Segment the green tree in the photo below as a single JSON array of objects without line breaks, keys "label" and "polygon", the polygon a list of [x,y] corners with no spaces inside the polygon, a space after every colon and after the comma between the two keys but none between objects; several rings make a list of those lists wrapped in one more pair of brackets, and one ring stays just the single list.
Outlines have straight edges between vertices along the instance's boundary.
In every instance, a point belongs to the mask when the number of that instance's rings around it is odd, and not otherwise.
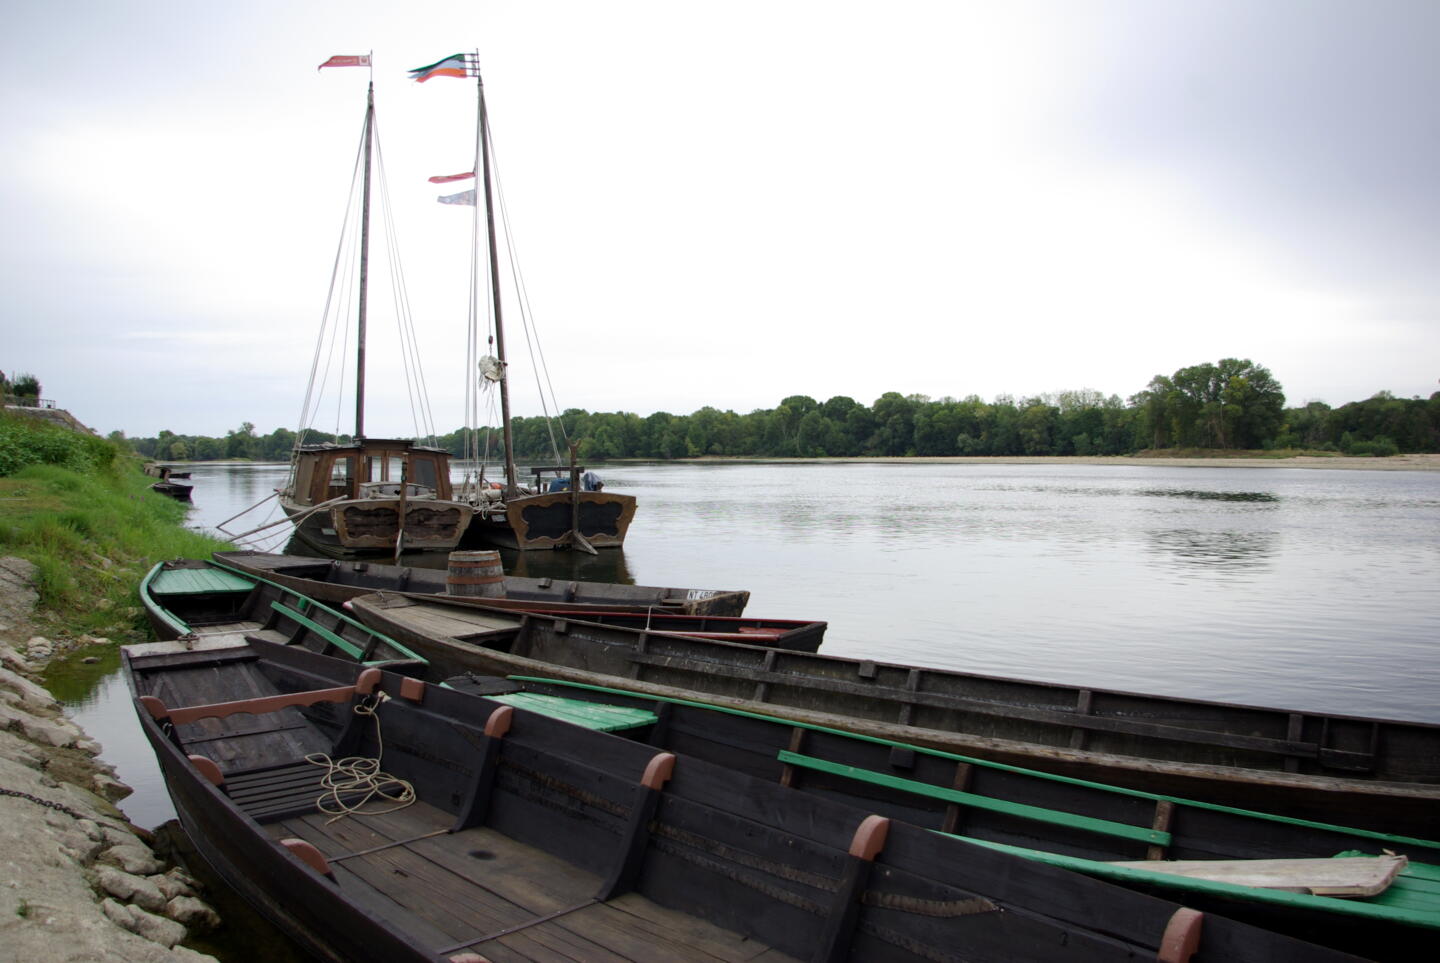
[{"label": "green tree", "polygon": [[257,445],[254,425],[247,421],[238,428],[227,433],[225,449],[225,458],[232,458],[249,459],[255,456]]}]

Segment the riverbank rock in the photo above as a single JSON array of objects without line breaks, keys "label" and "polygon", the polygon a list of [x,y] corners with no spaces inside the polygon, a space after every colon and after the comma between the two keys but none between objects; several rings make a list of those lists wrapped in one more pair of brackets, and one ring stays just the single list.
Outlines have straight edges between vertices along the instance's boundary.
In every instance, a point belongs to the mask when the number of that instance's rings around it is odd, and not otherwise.
[{"label": "riverbank rock", "polygon": [[0,558],[0,766],[0,962],[25,960],[66,961],[121,960],[148,963],[214,960],[181,945],[188,928],[211,929],[219,920],[197,896],[195,882],[178,870],[167,871],[145,842],[148,835],[129,825],[110,801],[130,792],[97,757],[100,746],[65,716],[59,704],[33,677],[40,654],[56,647],[34,634],[29,618],[36,598],[27,577],[34,574],[28,562]]}]

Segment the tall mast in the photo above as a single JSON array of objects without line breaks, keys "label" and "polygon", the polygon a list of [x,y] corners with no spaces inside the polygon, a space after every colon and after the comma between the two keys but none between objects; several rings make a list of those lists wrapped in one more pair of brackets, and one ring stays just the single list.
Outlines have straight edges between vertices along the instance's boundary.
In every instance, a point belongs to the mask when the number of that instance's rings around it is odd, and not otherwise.
[{"label": "tall mast", "polygon": [[496,351],[500,369],[499,388],[500,392],[506,479],[505,498],[514,497],[518,489],[512,442],[512,431],[508,392],[508,372],[504,340],[495,225],[492,196],[488,126],[482,78],[480,74],[477,57],[476,69],[477,87],[477,150],[483,190],[487,235],[492,303],[495,326]]},{"label": "tall mast", "polygon": [[367,96],[367,108],[364,126],[364,177],[362,191],[362,214],[357,331],[357,358],[355,439],[357,443],[364,439],[364,412],[366,335],[371,175],[374,111],[373,79],[371,80]]}]

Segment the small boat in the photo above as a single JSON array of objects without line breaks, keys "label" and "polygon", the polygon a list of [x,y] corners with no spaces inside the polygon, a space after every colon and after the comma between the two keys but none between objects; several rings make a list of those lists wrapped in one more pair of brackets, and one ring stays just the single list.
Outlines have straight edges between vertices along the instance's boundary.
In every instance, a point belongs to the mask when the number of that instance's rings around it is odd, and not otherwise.
[{"label": "small boat", "polygon": [[[151,623],[160,639],[170,639],[188,633],[197,635],[242,632],[280,620],[280,636],[294,636],[309,645],[332,633],[367,651],[376,646],[390,657],[414,659],[413,653],[394,654],[396,644],[332,607],[317,601],[301,588],[297,588],[216,562],[192,559],[179,559],[157,564],[142,582],[141,597]],[[822,642],[827,623],[612,611],[599,607],[555,607],[555,603],[465,598],[456,603],[509,602],[512,607],[483,606],[489,614],[487,624],[501,631],[519,626],[520,616],[531,613],[557,620],[571,620],[719,640],[743,639],[750,644],[814,652]],[[283,622],[292,613],[305,616],[317,625],[310,631]],[[322,647],[316,650],[338,655],[346,652]]]},{"label": "small boat", "polygon": [[189,501],[192,495],[193,485],[173,481],[168,478],[151,484],[150,488],[158,493],[183,501]]},{"label": "small boat", "polygon": [[[393,565],[367,560],[329,560],[251,551],[214,552],[213,559],[223,566],[291,587],[319,601],[337,605],[355,596],[383,590],[445,596],[450,591],[449,574],[441,569]],[[748,591],[640,586],[605,582],[557,581],[551,578],[503,577],[504,599],[487,599],[488,604],[504,604],[509,601],[542,602],[552,609],[579,612],[586,608],[620,611],[739,617],[750,599]]]},{"label": "small boat", "polygon": [[[354,961],[611,960],[947,960],[962,954],[967,961],[1116,960],[1338,961],[1355,958],[1254,926],[973,844],[684,756],[408,677],[270,643],[242,641],[196,652],[175,641],[125,647],[123,658],[137,713],[185,831],[219,875],[318,958]],[[341,765],[360,777],[347,782],[332,775]]]},{"label": "small boat", "polygon": [[477,610],[438,599],[426,600],[383,593],[351,599],[348,607],[358,619],[415,649],[447,674],[543,676],[704,701],[1138,790],[1424,838],[1440,837],[1440,725],[1310,713],[1052,684],[675,636],[530,616],[517,628],[498,628]]},{"label": "small boat", "polygon": [[239,574],[202,560],[179,559],[155,564],[142,581],[139,592],[147,618],[158,638],[165,640],[182,639],[195,648],[221,646],[254,637],[353,660],[366,665],[383,665],[415,676],[430,670],[426,660],[380,633],[362,625],[349,616],[281,586]]},{"label": "small boat", "polygon": [[1109,880],[1351,952],[1402,960],[1427,956],[1440,926],[1440,842],[1345,828],[1113,787],[698,702],[532,677],[466,677],[447,679],[448,687],[639,741],[653,748],[724,766],[749,776],[864,808],[884,816]]}]

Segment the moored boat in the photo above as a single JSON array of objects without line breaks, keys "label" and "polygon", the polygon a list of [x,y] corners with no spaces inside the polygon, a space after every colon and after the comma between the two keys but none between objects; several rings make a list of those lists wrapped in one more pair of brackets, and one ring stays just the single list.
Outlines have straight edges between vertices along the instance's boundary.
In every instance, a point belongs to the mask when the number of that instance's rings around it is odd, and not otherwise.
[{"label": "moored boat", "polygon": [[425,654],[441,672],[545,676],[715,703],[1145,791],[1425,838],[1440,835],[1440,725],[1311,713],[1052,684],[826,655],[793,652],[533,617],[514,630],[488,627],[478,609],[381,593],[350,600],[355,617]]},{"label": "moored boat", "polygon": [[927,828],[1158,894],[1175,894],[1186,903],[1361,954],[1401,960],[1424,956],[1440,928],[1440,842],[1347,828],[1124,789],[698,702],[538,678],[461,676],[446,681],[447,686],[620,735],[645,744]]},{"label": "moored boat", "polygon": [[[306,441],[319,407],[314,366],[287,480],[275,493],[298,538],[312,550],[333,557],[376,555],[397,557],[404,551],[447,551],[457,547],[475,515],[475,507],[452,492],[449,451],[408,440],[366,436],[366,354],[372,185],[385,195],[383,177],[372,178],[373,156],[378,153],[373,79],[362,126],[361,155],[351,193],[351,203],[359,205],[358,216],[347,210],[344,229],[359,236],[343,238],[340,251],[352,250],[358,259],[353,273],[335,271],[316,353],[318,363],[331,322],[337,330],[349,321],[330,317],[330,305],[355,304],[354,430],[351,439],[342,443]],[[406,379],[420,378],[417,346],[413,344],[403,283],[396,278],[394,298],[404,351],[401,358],[411,368]],[[421,403],[415,404],[415,388],[410,387],[414,414],[428,421],[428,401],[423,401],[423,379],[419,379]],[[393,228],[389,232],[392,277],[399,272]],[[354,291],[336,290],[353,275]],[[388,204],[381,204],[381,212],[388,217]],[[350,344],[348,331],[341,343]]]},{"label": "moored boat", "polygon": [[151,489],[157,492],[182,501],[189,501],[192,495],[193,485],[186,483],[176,482],[167,478],[150,485]]},{"label": "moored boat", "polygon": [[[1353,957],[1242,923],[987,849],[693,759],[412,679],[261,641],[197,651],[169,642],[127,647],[123,657],[141,725],[159,763],[181,822],[205,859],[236,889],[318,957],[341,960],[629,959],[951,960],[962,946],[967,961],[1136,960],[1331,961]],[[325,789],[322,779],[340,758],[366,762],[376,794],[360,788]]]},{"label": "moored boat", "polygon": [[[635,496],[606,490],[600,477],[578,462],[579,441],[570,443],[568,465],[532,467],[533,486],[520,483],[511,413],[511,386],[505,334],[506,303],[520,310],[532,343],[537,337],[533,316],[528,316],[528,299],[519,280],[513,237],[501,244],[497,231],[498,191],[483,82],[475,56],[457,54],[463,66],[443,76],[474,78],[476,85],[475,153],[469,172],[441,180],[473,178],[477,186],[466,193],[437,199],[475,209],[474,235],[478,238],[482,219],[488,265],[479,266],[480,244],[472,244],[472,323],[479,322],[474,309],[488,300],[492,355],[472,359],[482,388],[496,387],[499,398],[501,477],[487,480],[483,464],[474,480],[461,487],[475,506],[475,517],[466,536],[466,545],[485,544],[524,551],[544,549],[575,549],[589,552],[622,546],[638,506]],[[501,251],[510,259],[510,275],[517,279],[508,299],[502,290]],[[551,430],[551,450],[556,462],[563,456]],[[421,70],[412,73],[421,83],[432,76]],[[481,278],[488,282],[488,292],[479,291]]]},{"label": "moored boat", "polygon": [[280,585],[245,576],[204,560],[178,559],[155,564],[142,581],[138,591],[149,623],[161,640],[183,639],[190,645],[203,648],[236,643],[252,637],[354,660],[365,665],[387,665],[411,675],[428,672],[428,663],[412,651],[342,613]]},{"label": "moored boat", "polygon": [[279,504],[294,525],[294,536],[314,551],[330,557],[391,556],[406,551],[447,551],[458,546],[475,512],[470,505],[454,497],[449,475],[449,452],[399,439],[364,438],[353,444],[298,445],[293,452],[290,476],[278,493]]},{"label": "moored boat", "polygon": [[[444,596],[452,590],[448,571],[365,560],[330,560],[243,550],[213,553],[214,560],[225,566],[290,587],[320,601],[336,605],[356,596],[382,590]],[[544,603],[553,610],[581,612],[585,608],[688,615],[741,617],[749,599],[749,591],[645,586],[608,582],[591,582],[505,576],[501,584],[503,599],[487,599],[487,603],[504,605],[507,600]]]}]

